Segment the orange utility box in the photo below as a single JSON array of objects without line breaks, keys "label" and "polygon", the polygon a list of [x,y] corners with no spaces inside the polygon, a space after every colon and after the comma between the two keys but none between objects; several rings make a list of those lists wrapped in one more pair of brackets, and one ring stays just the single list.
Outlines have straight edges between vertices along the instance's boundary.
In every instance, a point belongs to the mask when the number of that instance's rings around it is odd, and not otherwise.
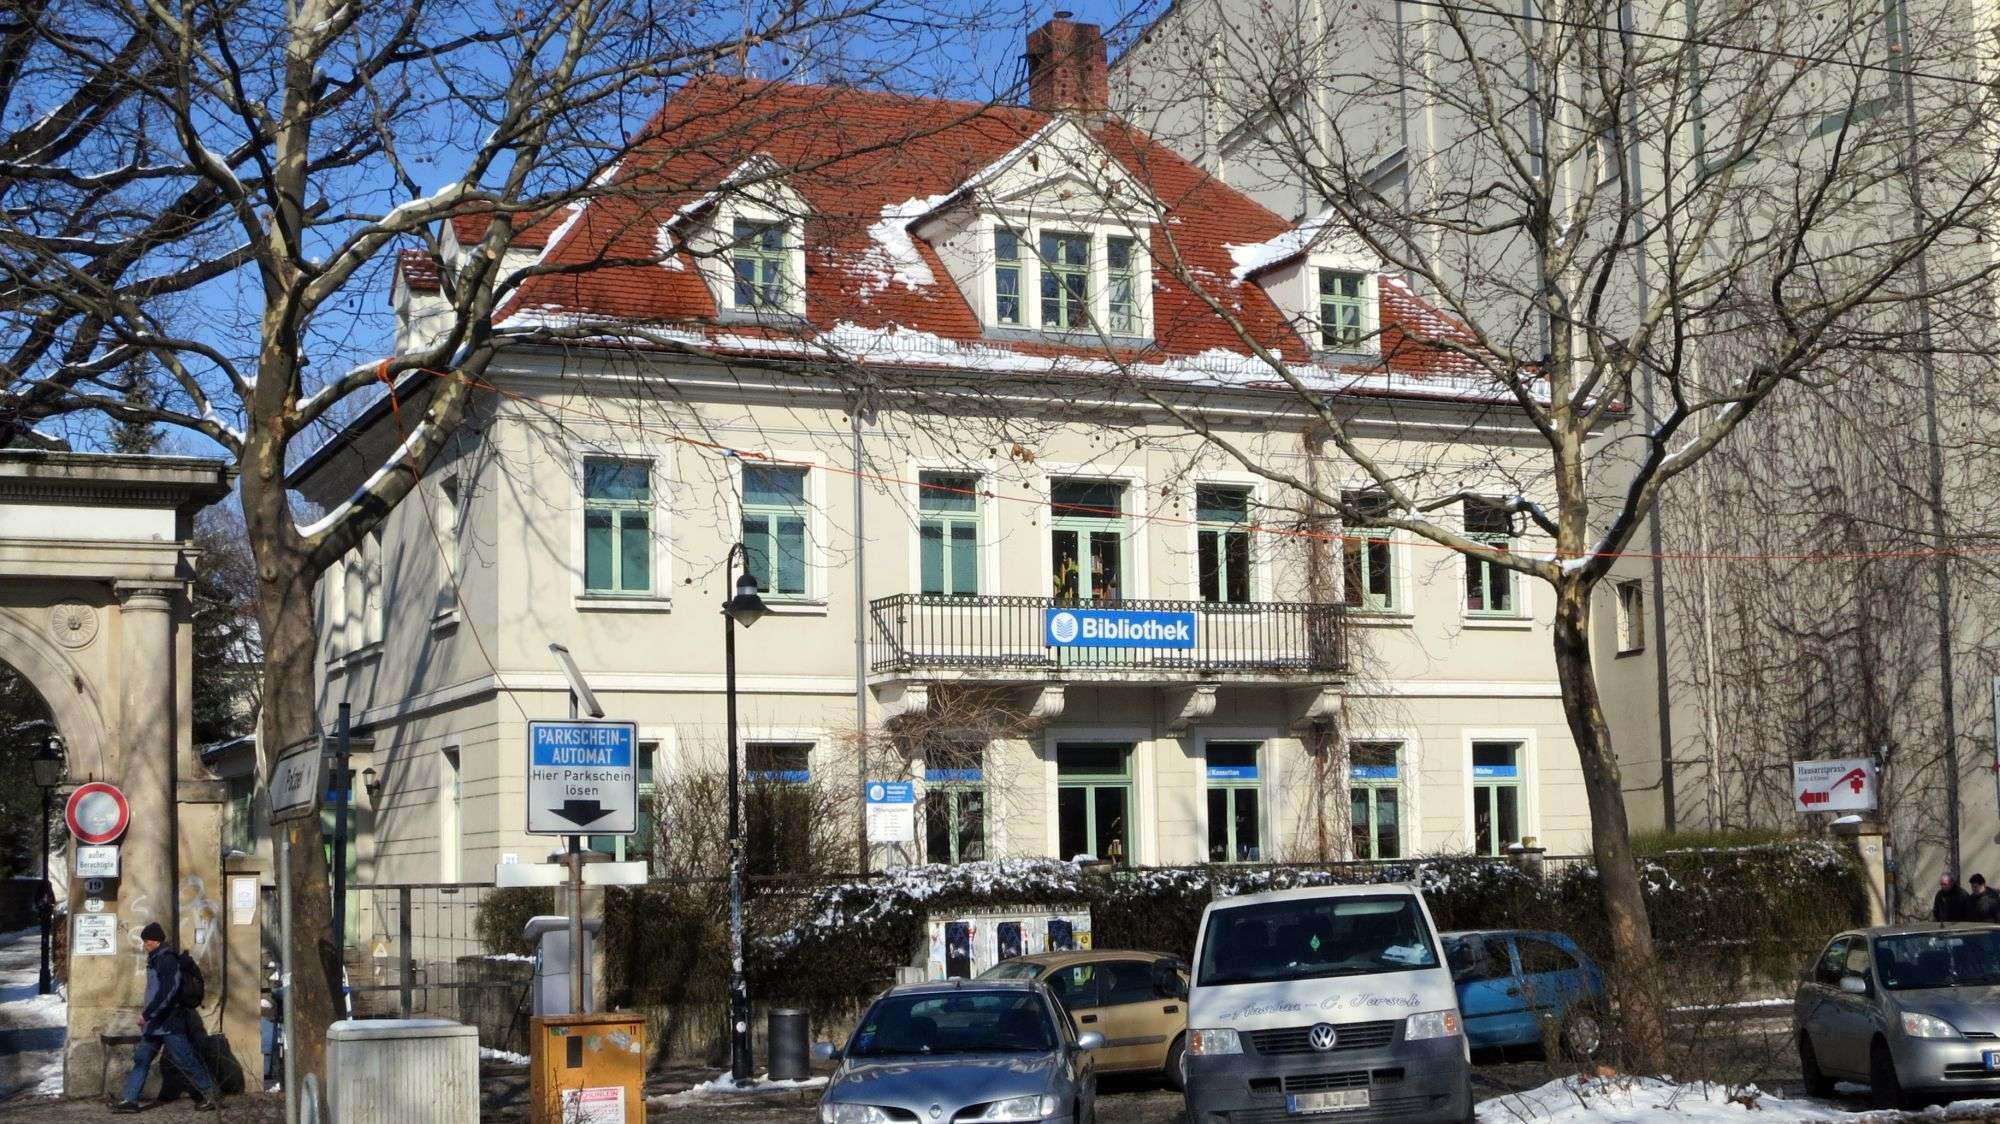
[{"label": "orange utility box", "polygon": [[639,1014],[614,1012],[540,1016],[531,1019],[531,1120],[536,1124],[645,1124],[643,1085],[647,1059],[645,1019]]}]

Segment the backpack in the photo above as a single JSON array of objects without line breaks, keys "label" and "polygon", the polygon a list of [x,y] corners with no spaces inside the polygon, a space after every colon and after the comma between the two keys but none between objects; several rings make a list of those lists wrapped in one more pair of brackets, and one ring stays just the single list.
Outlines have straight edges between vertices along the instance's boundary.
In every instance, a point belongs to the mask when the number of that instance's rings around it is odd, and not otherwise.
[{"label": "backpack", "polygon": [[205,996],[205,979],[196,961],[186,951],[177,951],[178,975],[176,1002],[182,1008],[192,1009],[200,1006]]}]

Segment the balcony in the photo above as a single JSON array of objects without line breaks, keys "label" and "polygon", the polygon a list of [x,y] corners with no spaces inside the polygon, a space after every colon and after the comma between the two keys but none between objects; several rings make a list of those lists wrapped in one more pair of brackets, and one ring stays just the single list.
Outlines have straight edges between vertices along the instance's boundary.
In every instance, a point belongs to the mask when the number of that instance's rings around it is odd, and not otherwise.
[{"label": "balcony", "polygon": [[[1027,682],[1071,679],[1209,681],[1304,683],[1338,676],[1346,668],[1341,605],[1296,603],[1222,603],[1138,600],[1079,603],[1043,597],[914,595],[902,594],[871,601],[871,673],[877,680],[947,678]],[[1144,635],[1101,647],[1066,646],[1052,643],[1051,610],[1064,610],[1156,615],[1166,640],[1153,647]],[[1192,636],[1175,631],[1192,617]]]}]

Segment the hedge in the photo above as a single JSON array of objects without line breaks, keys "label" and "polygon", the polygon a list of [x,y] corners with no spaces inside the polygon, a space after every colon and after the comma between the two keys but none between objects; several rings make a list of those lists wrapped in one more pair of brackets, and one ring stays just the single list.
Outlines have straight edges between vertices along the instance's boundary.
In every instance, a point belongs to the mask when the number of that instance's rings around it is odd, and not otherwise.
[{"label": "hedge", "polygon": [[[876,878],[779,893],[763,890],[746,906],[747,969],[753,995],[825,1014],[840,1012],[889,983],[920,947],[924,917],[1004,907],[1081,902],[1092,910],[1094,944],[1107,948],[1142,948],[1191,957],[1201,911],[1214,898],[1271,889],[1334,884],[1415,883],[1421,887],[1440,926],[1446,930],[1524,928],[1564,931],[1601,958],[1608,952],[1595,869],[1585,861],[1551,861],[1538,872],[1514,861],[1463,856],[1433,856],[1369,866],[1147,868],[1106,873],[1060,861],[1028,859],[899,869]],[[1804,840],[1766,846],[1663,852],[1644,860],[1641,872],[1662,959],[1744,977],[1786,978],[1833,931],[1855,924],[1865,906],[1858,868],[1847,849],[1826,841]],[[614,890],[607,894],[607,979],[615,1000],[630,1006],[669,1006],[718,1000],[727,970],[726,900],[715,885]]]}]

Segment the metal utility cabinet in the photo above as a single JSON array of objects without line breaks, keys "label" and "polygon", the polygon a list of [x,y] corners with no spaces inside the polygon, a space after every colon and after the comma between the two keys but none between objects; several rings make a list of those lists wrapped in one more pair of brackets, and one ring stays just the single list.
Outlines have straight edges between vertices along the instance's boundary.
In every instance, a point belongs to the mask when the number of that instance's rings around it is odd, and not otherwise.
[{"label": "metal utility cabinet", "polygon": [[331,1124],[474,1124],[479,1118],[478,1028],[442,1019],[402,1020],[342,1020],[331,1025],[327,1041],[328,1105]]},{"label": "metal utility cabinet", "polygon": [[645,1018],[637,1013],[608,1012],[570,1015],[536,1016],[532,1018],[531,1120],[539,1124],[643,1124],[646,1119],[643,1084],[647,1059]]}]

